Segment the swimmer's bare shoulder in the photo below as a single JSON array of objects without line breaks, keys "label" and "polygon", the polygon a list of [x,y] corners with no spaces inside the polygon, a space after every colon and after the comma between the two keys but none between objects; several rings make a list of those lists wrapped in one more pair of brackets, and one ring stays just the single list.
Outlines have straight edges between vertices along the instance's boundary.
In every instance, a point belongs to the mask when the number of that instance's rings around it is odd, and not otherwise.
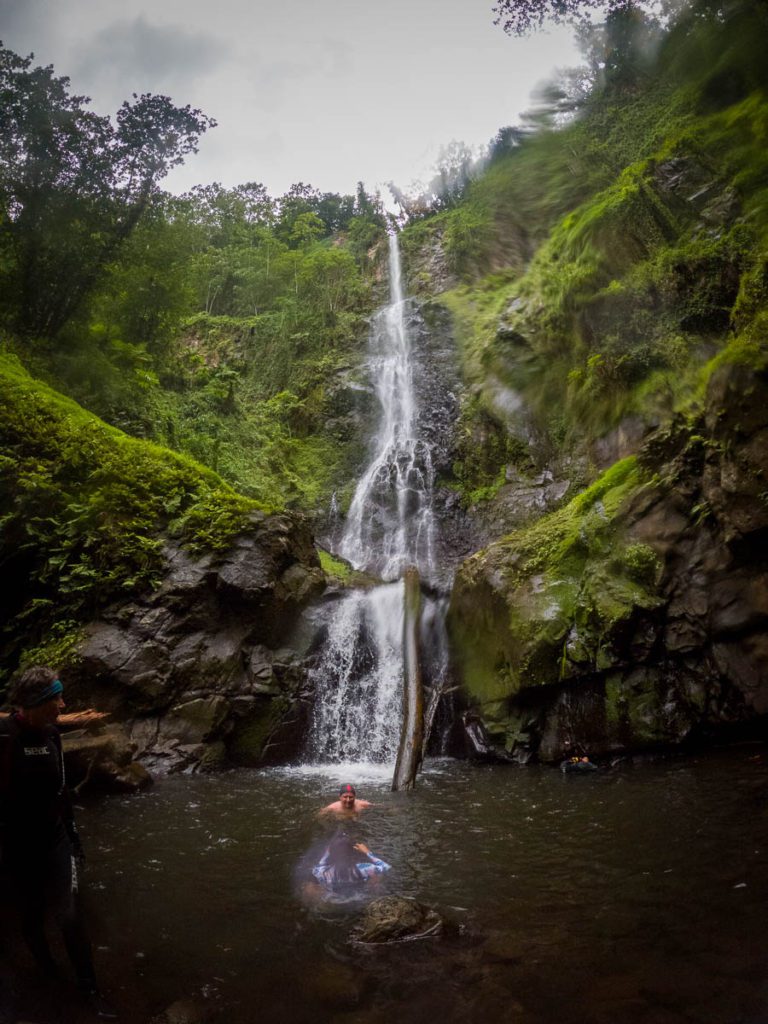
[{"label": "swimmer's bare shoulder", "polygon": [[322,808],[317,812],[319,817],[329,814],[334,814],[344,816],[353,816],[359,811],[374,806],[370,801],[357,798],[353,807],[345,807],[340,800],[332,803]]}]

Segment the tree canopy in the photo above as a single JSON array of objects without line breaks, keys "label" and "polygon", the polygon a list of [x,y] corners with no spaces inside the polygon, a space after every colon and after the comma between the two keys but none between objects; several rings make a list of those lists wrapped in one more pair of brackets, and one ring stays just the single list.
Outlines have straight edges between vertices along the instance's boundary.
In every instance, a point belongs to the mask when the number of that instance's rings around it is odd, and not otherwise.
[{"label": "tree canopy", "polygon": [[638,5],[631,0],[498,0],[492,10],[496,16],[494,23],[501,26],[510,35],[524,35],[541,27],[545,22],[564,23],[580,22],[592,11],[602,12],[607,15],[617,11],[630,10]]},{"label": "tree canopy", "polygon": [[33,56],[23,57],[0,45],[0,312],[6,324],[21,336],[53,338],[93,288],[102,271],[135,227],[165,174],[196,149],[201,134],[216,123],[191,106],[176,107],[167,96],[144,94],[122,104],[114,121],[88,109],[88,97],[70,94],[68,77],[55,77],[52,66],[34,67]]}]

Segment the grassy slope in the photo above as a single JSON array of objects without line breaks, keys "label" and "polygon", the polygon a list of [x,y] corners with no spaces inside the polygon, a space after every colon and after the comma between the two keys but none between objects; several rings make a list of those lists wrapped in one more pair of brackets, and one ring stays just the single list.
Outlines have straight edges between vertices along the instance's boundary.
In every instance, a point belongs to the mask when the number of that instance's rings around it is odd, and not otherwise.
[{"label": "grassy slope", "polygon": [[[433,244],[438,235],[463,283],[440,297],[454,314],[470,394],[463,411],[463,431],[482,440],[473,457],[457,467],[457,482],[468,504],[491,497],[504,481],[506,464],[525,470],[525,458],[498,441],[499,434],[472,428],[483,417],[495,420],[502,437],[514,437],[519,423],[495,400],[501,387],[522,396],[553,453],[589,452],[589,444],[633,415],[652,427],[676,415],[694,429],[707,381],[718,364],[733,359],[764,367],[768,351],[768,73],[758,40],[765,37],[764,13],[749,3],[734,9],[729,21],[676,29],[663,45],[651,78],[635,95],[594,94],[578,122],[533,139],[495,163],[473,187],[463,206],[414,227],[412,246]],[[606,667],[612,635],[640,609],[654,608],[659,566],[653,551],[625,536],[620,513],[627,500],[652,481],[629,458],[588,479],[566,505],[465,561],[450,605],[452,635],[468,689],[482,706],[484,722],[512,748],[520,724],[509,717],[508,698],[519,690]],[[530,245],[530,259],[519,269],[522,243]],[[509,242],[507,264],[498,255]]]},{"label": "grassy slope", "polygon": [[271,500],[259,501],[239,496],[209,469],[157,445],[128,437],[28,374],[14,356],[0,355],[0,461],[3,576],[6,582],[3,604],[2,663],[11,667],[19,658],[44,657],[58,661],[72,648],[79,625],[108,600],[118,595],[128,596],[156,583],[162,567],[162,537],[172,534],[195,551],[221,548],[246,525],[249,512],[271,508]]}]

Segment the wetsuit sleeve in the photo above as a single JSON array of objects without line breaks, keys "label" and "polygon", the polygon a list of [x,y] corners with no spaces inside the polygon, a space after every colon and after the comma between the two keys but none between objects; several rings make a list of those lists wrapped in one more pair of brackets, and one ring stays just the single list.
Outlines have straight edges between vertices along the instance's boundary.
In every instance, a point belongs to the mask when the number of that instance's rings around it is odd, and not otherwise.
[{"label": "wetsuit sleeve", "polygon": [[13,752],[13,738],[10,732],[0,725],[0,825],[6,822],[7,808],[11,787],[11,771]]},{"label": "wetsuit sleeve", "polygon": [[12,738],[9,732],[0,730],[0,862],[2,862],[3,850],[8,814],[8,806],[10,797],[11,779],[12,745]]},{"label": "wetsuit sleeve", "polygon": [[74,818],[74,811],[70,792],[66,784],[66,780],[62,748],[60,735],[56,731],[52,737],[58,753],[61,777],[61,787],[60,800],[61,816],[75,857],[83,861],[85,857],[81,841]]}]

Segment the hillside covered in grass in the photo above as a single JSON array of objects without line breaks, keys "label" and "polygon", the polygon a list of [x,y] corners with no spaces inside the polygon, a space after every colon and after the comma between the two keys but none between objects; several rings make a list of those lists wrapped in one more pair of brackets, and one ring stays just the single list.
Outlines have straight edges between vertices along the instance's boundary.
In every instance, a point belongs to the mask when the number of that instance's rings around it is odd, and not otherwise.
[{"label": "hillside covered in grass", "polygon": [[478,407],[513,433],[526,434],[522,413],[515,413],[515,395],[524,398],[525,414],[545,449],[595,455],[587,446],[635,416],[649,426],[701,394],[712,358],[726,347],[761,347],[765,333],[765,259],[768,223],[767,78],[759,40],[765,36],[764,12],[757,4],[729,6],[729,16],[693,12],[651,42],[639,28],[633,75],[598,79],[566,126],[544,129],[501,149],[456,207],[408,228],[403,236],[416,288],[427,237],[438,238],[456,286],[441,296],[455,313],[466,380],[475,386]]}]

